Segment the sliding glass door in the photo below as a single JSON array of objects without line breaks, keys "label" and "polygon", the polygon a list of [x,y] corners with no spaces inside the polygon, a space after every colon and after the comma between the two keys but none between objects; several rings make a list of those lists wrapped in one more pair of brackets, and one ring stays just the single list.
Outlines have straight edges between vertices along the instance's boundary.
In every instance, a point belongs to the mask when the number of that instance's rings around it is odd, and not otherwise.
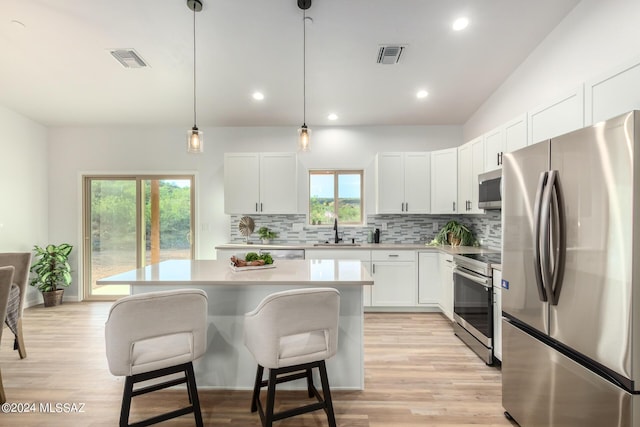
[{"label": "sliding glass door", "polygon": [[86,176],[84,180],[83,226],[84,256],[84,300],[110,300],[129,294],[129,285],[97,285],[95,281],[108,276],[170,259],[193,259],[194,236],[193,231],[194,180],[192,176]]}]

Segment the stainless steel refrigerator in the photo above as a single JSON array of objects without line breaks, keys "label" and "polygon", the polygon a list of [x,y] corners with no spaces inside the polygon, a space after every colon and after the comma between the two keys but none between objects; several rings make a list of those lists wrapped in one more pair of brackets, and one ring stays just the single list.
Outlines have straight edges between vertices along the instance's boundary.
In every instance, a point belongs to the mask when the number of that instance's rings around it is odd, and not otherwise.
[{"label": "stainless steel refrigerator", "polygon": [[640,112],[635,111],[589,127],[503,155],[503,280],[502,284],[503,336],[503,405],[507,414],[524,427],[541,426],[586,427],[640,426],[640,224]]}]

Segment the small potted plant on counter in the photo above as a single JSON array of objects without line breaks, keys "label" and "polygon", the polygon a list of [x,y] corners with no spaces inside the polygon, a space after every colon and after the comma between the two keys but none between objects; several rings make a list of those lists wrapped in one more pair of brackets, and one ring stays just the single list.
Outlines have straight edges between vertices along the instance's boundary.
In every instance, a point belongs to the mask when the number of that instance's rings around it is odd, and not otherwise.
[{"label": "small potted plant on counter", "polygon": [[263,245],[264,244],[269,244],[271,240],[277,238],[278,234],[267,227],[261,227],[258,231],[259,236],[262,240]]},{"label": "small potted plant on counter", "polygon": [[447,243],[453,246],[477,246],[478,244],[473,234],[467,226],[461,224],[454,220],[451,220],[442,227],[434,239],[439,244],[443,244]]},{"label": "small potted plant on counter", "polygon": [[34,245],[35,257],[35,261],[29,270],[36,275],[30,280],[30,285],[35,287],[42,292],[44,301],[44,306],[49,307],[61,304],[64,288],[70,286],[72,280],[71,273],[71,268],[68,262],[69,256],[73,248],[71,244],[64,243],[57,245],[50,244],[44,248]]}]

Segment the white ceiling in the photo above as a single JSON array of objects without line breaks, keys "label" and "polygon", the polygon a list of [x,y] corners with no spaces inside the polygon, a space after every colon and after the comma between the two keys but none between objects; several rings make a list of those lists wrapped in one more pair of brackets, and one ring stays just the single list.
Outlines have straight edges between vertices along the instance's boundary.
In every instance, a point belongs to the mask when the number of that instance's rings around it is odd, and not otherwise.
[{"label": "white ceiling", "polygon": [[[463,124],[488,97],[580,0],[315,0],[307,13],[314,21],[307,24],[307,123],[310,127],[324,125],[434,125]],[[0,0],[0,104],[46,125],[158,124],[192,126],[193,120],[193,14],[182,0]],[[204,10],[196,15],[197,37],[197,96],[198,126],[299,126],[303,118],[303,19],[295,0],[204,0]],[[151,66],[143,69],[124,69],[108,52],[113,48],[134,48]],[[380,44],[402,44],[408,46],[397,65],[375,64]],[[463,15],[470,19],[469,27],[461,32],[451,31],[452,20]],[[250,95],[258,89],[267,97],[261,102],[254,101]],[[430,96],[420,101],[414,96],[418,89],[426,89]],[[329,111],[340,116],[334,123],[327,120]]]}]

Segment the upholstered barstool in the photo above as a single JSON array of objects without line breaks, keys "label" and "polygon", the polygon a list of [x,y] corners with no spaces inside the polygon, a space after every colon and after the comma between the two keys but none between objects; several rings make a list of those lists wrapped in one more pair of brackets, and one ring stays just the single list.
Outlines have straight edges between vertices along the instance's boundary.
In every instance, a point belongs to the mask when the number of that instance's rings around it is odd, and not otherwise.
[{"label": "upholstered barstool", "polygon": [[22,329],[22,315],[26,296],[27,284],[31,265],[31,252],[13,252],[11,253],[0,253],[0,267],[7,266],[13,266],[15,270],[13,280],[7,313],[3,318],[15,336],[14,343],[14,350],[18,350],[21,360],[27,356]]},{"label": "upholstered barstool", "polygon": [[[207,293],[198,289],[182,289],[148,293],[125,297],[115,302],[111,307],[105,328],[106,354],[110,372],[114,375],[126,377],[124,387],[120,419],[120,426],[128,426],[131,401],[132,397],[181,384],[186,383],[190,406],[156,416],[137,423],[134,425],[149,425],[194,412],[197,427],[203,425],[192,361],[204,355],[206,350],[207,306]],[[136,383],[163,377],[163,382],[133,389]],[[184,373],[176,379],[174,374]]]},{"label": "upholstered barstool", "polygon": [[[336,424],[326,368],[325,360],[335,355],[337,351],[340,293],[334,288],[309,288],[285,291],[272,294],[263,299],[255,309],[245,315],[244,338],[245,344],[256,360],[258,365],[251,405],[252,413],[258,410],[264,427],[271,427],[274,421],[321,409],[326,412],[330,427],[335,427]],[[276,384],[297,379],[306,379],[308,396],[316,398],[318,402],[274,414]],[[314,386],[312,371],[316,367],[320,375],[323,397]],[[260,400],[260,388],[267,386],[266,411]],[[268,380],[262,380],[264,368],[269,369]]]},{"label": "upholstered barstool", "polygon": [[[6,315],[8,302],[11,288],[13,283],[14,271],[15,270],[13,266],[6,266],[4,267],[0,267],[0,319],[4,319]],[[6,397],[3,386],[1,372],[0,373],[0,404],[5,403],[6,401]],[[3,328],[0,323],[0,340],[1,340]]]}]

